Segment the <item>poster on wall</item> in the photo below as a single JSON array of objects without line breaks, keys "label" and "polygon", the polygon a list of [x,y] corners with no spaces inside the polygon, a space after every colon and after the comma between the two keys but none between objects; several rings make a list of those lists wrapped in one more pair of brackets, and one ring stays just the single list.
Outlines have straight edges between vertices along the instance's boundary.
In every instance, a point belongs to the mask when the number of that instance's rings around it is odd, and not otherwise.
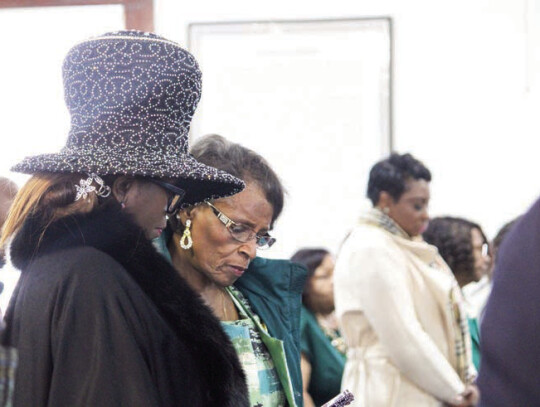
[{"label": "poster on wall", "polygon": [[189,25],[189,48],[199,62],[203,75],[202,97],[192,125],[191,144],[206,134],[219,134],[256,151],[266,158],[280,177],[287,191],[284,210],[273,231],[278,240],[270,251],[260,252],[263,256],[275,258],[289,257],[298,248],[309,246],[326,247],[335,253],[366,203],[365,193],[369,168],[391,150],[392,130],[391,100],[392,88],[392,31],[389,17],[341,20],[197,23]]}]

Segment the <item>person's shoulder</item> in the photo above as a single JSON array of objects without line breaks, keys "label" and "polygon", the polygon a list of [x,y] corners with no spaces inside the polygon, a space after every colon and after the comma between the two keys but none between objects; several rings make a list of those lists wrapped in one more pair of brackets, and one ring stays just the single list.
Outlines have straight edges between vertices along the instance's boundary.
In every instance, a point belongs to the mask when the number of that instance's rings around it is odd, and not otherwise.
[{"label": "person's shoulder", "polygon": [[349,239],[357,244],[361,244],[367,246],[375,246],[381,244],[385,244],[391,239],[392,235],[380,227],[374,225],[363,223],[359,223],[353,230],[350,235]]},{"label": "person's shoulder", "polygon": [[314,317],[310,310],[307,309],[305,305],[302,305],[301,308],[301,319],[306,321],[309,319],[314,318]]},{"label": "person's shoulder", "polygon": [[305,268],[301,265],[293,262],[288,259],[273,259],[261,257],[257,256],[253,261],[251,261],[249,266],[250,270],[263,270],[267,269],[278,270],[286,270],[286,271],[297,268]]},{"label": "person's shoulder", "polygon": [[123,284],[128,278],[126,271],[123,266],[108,254],[91,246],[81,246],[73,248],[64,249],[42,256],[31,263],[28,268],[24,272],[30,279],[34,278],[40,280],[46,281],[50,284],[67,284],[76,285],[90,289],[94,287],[97,291],[101,290],[105,287],[112,287],[119,284]]},{"label": "person's shoulder", "polygon": [[303,330],[305,330],[307,326],[312,325],[317,323],[316,320],[315,316],[309,309],[304,306],[306,305],[302,305],[301,310],[300,318],[301,322],[301,327],[302,325]]},{"label": "person's shoulder", "polygon": [[382,229],[368,225],[361,225],[353,232],[349,238],[343,245],[337,257],[335,271],[335,279],[345,287],[350,283],[349,278],[364,278],[367,276],[378,278],[383,271],[392,275],[396,273],[396,264],[400,270],[404,270],[406,263],[406,258],[402,249],[393,241],[391,236]]},{"label": "person's shoulder", "polygon": [[371,256],[371,255],[379,253],[385,253],[389,254],[397,250],[397,245],[393,240],[391,235],[381,228],[367,224],[360,224],[353,230],[343,245],[341,251],[343,253],[348,253],[348,255],[360,255],[364,253]]},{"label": "person's shoulder", "polygon": [[487,289],[489,290],[491,287],[491,282],[485,274],[480,280],[476,282],[472,282],[462,287],[462,291],[465,297],[473,297]]},{"label": "person's shoulder", "polygon": [[302,264],[294,263],[287,259],[271,259],[260,257],[256,257],[250,264],[248,269],[244,276],[237,280],[236,286],[241,289],[247,288],[251,289],[255,286],[260,286],[263,290],[267,290],[272,286],[274,291],[281,289],[288,292],[293,292],[299,294],[302,292],[307,274],[307,269]]}]

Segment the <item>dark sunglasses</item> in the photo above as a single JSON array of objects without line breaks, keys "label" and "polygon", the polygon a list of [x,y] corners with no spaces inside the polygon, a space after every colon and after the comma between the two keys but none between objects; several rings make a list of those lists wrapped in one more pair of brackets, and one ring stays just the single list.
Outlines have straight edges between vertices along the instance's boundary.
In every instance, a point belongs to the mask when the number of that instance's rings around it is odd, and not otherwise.
[{"label": "dark sunglasses", "polygon": [[155,184],[165,189],[168,193],[168,199],[166,212],[170,215],[174,215],[180,208],[182,202],[186,192],[182,189],[176,186],[169,183],[158,180],[152,179],[150,181]]}]

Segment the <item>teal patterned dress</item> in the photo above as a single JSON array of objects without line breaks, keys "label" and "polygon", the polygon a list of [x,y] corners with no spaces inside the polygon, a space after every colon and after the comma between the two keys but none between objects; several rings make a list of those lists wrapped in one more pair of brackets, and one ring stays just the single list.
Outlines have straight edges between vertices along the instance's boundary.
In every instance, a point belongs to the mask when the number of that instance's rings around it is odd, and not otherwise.
[{"label": "teal patterned dress", "polygon": [[[283,407],[287,405],[285,395],[270,353],[264,344],[253,320],[244,311],[245,307],[251,311],[249,304],[241,292],[231,286],[227,290],[237,309],[241,319],[234,321],[222,321],[222,326],[229,337],[237,353],[246,375],[248,384],[250,403],[252,407]],[[261,323],[257,315],[251,313],[260,325]]]}]

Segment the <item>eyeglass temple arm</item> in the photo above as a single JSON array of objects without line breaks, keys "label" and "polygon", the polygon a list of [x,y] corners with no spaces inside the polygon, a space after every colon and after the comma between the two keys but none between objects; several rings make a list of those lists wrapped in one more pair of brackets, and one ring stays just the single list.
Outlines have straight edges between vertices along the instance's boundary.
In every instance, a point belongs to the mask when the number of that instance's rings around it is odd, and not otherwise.
[{"label": "eyeglass temple arm", "polygon": [[222,213],[218,212],[216,214],[218,218],[227,228],[234,224],[234,222]]},{"label": "eyeglass temple arm", "polygon": [[205,203],[209,206],[210,206],[212,210],[217,217],[227,228],[234,224],[234,222],[212,205],[210,202],[206,201]]}]

